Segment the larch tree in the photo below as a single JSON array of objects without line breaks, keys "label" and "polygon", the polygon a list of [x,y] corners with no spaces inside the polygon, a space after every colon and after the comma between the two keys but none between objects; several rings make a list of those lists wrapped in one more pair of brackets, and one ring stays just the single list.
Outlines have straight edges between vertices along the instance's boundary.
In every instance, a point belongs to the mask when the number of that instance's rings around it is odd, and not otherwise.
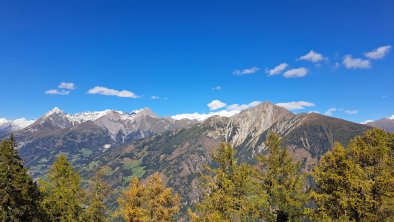
[{"label": "larch tree", "polygon": [[28,173],[26,168],[21,164],[23,163],[19,156],[17,151],[15,148],[15,143],[12,135],[10,141],[1,141],[0,144],[0,221],[45,221],[46,219],[45,215],[40,207],[40,202],[41,196],[36,184]]},{"label": "larch tree", "polygon": [[256,219],[258,215],[255,207],[257,203],[264,203],[264,200],[255,195],[254,186],[252,178],[252,169],[250,165],[246,164],[238,164],[235,155],[235,151],[232,145],[223,142],[218,149],[212,155],[213,162],[212,166],[206,166],[205,172],[201,173],[201,184],[203,196],[199,203],[196,204],[194,211],[189,208],[189,215],[192,221],[248,221]]},{"label": "larch tree", "polygon": [[130,222],[148,222],[149,220],[148,213],[148,209],[144,206],[146,199],[146,190],[144,186],[137,177],[133,177],[130,182],[128,188],[126,188],[118,199],[119,206],[116,212],[115,211],[115,216],[122,217],[125,221]]},{"label": "larch tree", "polygon": [[89,189],[87,195],[87,206],[85,220],[92,222],[102,222],[107,221],[107,212],[106,214],[107,209],[104,203],[108,195],[109,190],[109,186],[106,182],[103,177],[104,173],[102,169],[99,169],[91,179],[89,182]]},{"label": "larch tree", "polygon": [[65,154],[60,154],[56,160],[50,168],[47,176],[47,180],[42,180],[39,182],[41,191],[44,195],[42,202],[43,207],[49,216],[51,221],[83,221],[83,205],[84,191],[81,187],[80,177],[68,160]]},{"label": "larch tree", "polygon": [[394,221],[394,134],[387,133],[382,130],[375,129],[365,133],[365,135],[357,137],[351,141],[347,150],[341,144],[336,144],[333,149],[322,157],[317,167],[314,168],[312,175],[316,184],[311,194],[311,196],[317,206],[316,209],[310,209],[309,213],[314,220],[337,221]]},{"label": "larch tree", "polygon": [[301,165],[293,160],[286,148],[282,147],[280,136],[274,133],[270,133],[265,143],[268,152],[257,157],[258,160],[256,178],[258,182],[259,190],[258,195],[267,199],[267,206],[260,209],[260,218],[266,221],[304,221],[304,210],[307,203],[306,186],[305,176],[301,170]]},{"label": "larch tree", "polygon": [[128,188],[123,191],[122,195],[118,198],[119,208],[114,215],[123,217],[127,222],[140,222],[155,221],[159,222],[170,221],[174,221],[176,215],[180,209],[180,199],[179,195],[174,193],[171,188],[166,187],[161,177],[158,173],[155,173],[143,183],[139,181],[139,179],[135,177],[131,180]]}]

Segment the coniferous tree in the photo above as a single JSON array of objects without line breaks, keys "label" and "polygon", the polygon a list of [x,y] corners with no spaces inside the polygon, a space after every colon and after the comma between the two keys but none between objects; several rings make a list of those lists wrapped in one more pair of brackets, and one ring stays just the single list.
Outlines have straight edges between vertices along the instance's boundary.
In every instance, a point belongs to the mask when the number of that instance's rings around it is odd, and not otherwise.
[{"label": "coniferous tree", "polygon": [[83,221],[83,199],[84,193],[80,183],[80,177],[68,160],[65,154],[60,154],[56,160],[50,168],[47,176],[47,180],[40,180],[40,188],[44,196],[41,204],[49,216],[51,221]]},{"label": "coniferous tree", "polygon": [[128,188],[124,190],[120,197],[118,199],[119,207],[115,213],[115,216],[119,216],[123,218],[128,222],[149,222],[148,212],[148,208],[144,207],[146,194],[146,190],[144,186],[137,177],[133,177],[131,180]]},{"label": "coniferous tree", "polygon": [[270,133],[265,143],[267,148],[268,154],[257,156],[258,164],[258,172],[256,177],[258,181],[260,191],[259,195],[262,195],[262,198],[267,198],[268,206],[260,209],[260,217],[266,221],[304,221],[304,216],[303,212],[307,202],[307,197],[305,189],[305,177],[301,170],[300,163],[295,163],[285,147],[281,147],[281,141],[280,136],[274,133]]},{"label": "coniferous tree", "polygon": [[94,177],[89,182],[90,188],[89,186],[89,191],[87,196],[88,208],[86,209],[86,213],[85,220],[92,222],[102,222],[107,221],[106,217],[107,217],[106,211],[107,209],[104,203],[104,202],[108,195],[109,190],[109,186],[105,181],[103,178],[103,170],[101,169],[96,172],[96,173]]},{"label": "coniferous tree", "polygon": [[317,220],[334,221],[394,221],[394,135],[380,130],[376,129],[368,132],[362,137],[357,137],[350,142],[348,149],[345,149],[341,144],[336,144],[332,150],[324,155],[321,159],[318,166],[314,168],[312,175],[316,183],[311,196],[317,206],[317,209],[310,209],[309,213],[313,219]]},{"label": "coniferous tree", "polygon": [[196,211],[194,212],[189,209],[189,215],[192,221],[249,221],[257,218],[256,204],[260,206],[266,201],[254,194],[254,189],[252,177],[252,170],[249,164],[243,164],[239,165],[235,156],[235,151],[231,144],[222,143],[217,151],[213,153],[212,158],[216,167],[212,167],[206,166],[206,172],[201,175],[203,192],[203,197],[201,201],[195,205]]},{"label": "coniferous tree", "polygon": [[159,221],[157,222],[173,221],[175,216],[179,211],[180,200],[179,195],[173,193],[172,189],[165,187],[159,174],[155,172],[145,183],[141,183],[135,176],[131,181],[129,186],[118,199],[119,207],[118,211],[114,214],[117,216],[122,216],[127,222],[138,222]]},{"label": "coniferous tree", "polygon": [[38,188],[24,167],[15,147],[13,136],[11,136],[11,141],[1,141],[0,144],[0,220],[4,222],[7,221],[45,221],[45,214],[43,213],[39,202],[41,197]]},{"label": "coniferous tree", "polygon": [[161,177],[157,172],[147,179],[145,184],[146,188],[146,195],[149,212],[150,221],[159,221],[163,222],[168,221],[173,221],[175,216],[180,210],[180,199],[179,195],[174,193],[172,189],[165,186],[163,181]]}]

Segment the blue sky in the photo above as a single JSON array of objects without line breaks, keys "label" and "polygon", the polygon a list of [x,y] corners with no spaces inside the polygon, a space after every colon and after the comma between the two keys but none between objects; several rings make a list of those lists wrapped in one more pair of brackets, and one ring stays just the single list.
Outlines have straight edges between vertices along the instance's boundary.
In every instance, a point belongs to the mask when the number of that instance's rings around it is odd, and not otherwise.
[{"label": "blue sky", "polygon": [[208,113],[212,111],[242,109],[242,104],[268,100],[274,103],[284,103],[298,113],[316,111],[327,114],[357,122],[394,115],[394,55],[391,48],[394,44],[394,1],[318,1],[312,0],[264,1],[42,1],[0,0],[0,117],[11,119],[23,117],[36,118],[55,106],[71,113],[86,111],[110,109],[129,111],[143,107],[149,107],[160,115],[172,115],[186,113]]}]

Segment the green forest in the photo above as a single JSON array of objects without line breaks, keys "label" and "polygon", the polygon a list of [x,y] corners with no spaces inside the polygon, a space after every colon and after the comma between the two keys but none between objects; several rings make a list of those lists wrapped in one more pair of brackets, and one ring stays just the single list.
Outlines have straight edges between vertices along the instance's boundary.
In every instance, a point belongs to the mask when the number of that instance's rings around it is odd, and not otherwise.
[{"label": "green forest", "polygon": [[106,203],[112,196],[111,189],[100,169],[88,181],[84,181],[64,154],[59,155],[50,168],[46,176],[36,181],[30,176],[15,148],[14,137],[0,143],[0,217],[2,222],[15,221],[90,221],[94,222],[113,221],[143,222],[148,221],[205,221],[210,222],[223,221],[270,221],[274,222],[297,221],[394,221],[394,134],[377,129],[373,129],[360,136],[355,137],[347,146],[337,143],[323,156],[311,171],[307,171],[301,167],[301,163],[294,160],[286,148],[282,146],[280,136],[271,132],[265,142],[266,150],[255,158],[253,163],[239,161],[236,157],[236,151],[231,144],[223,143],[212,152],[212,164],[207,165],[200,171],[198,188],[201,194],[198,202],[192,203],[187,211],[182,213],[181,209],[183,202],[180,194],[170,187],[166,187],[166,178],[158,172],[144,179],[133,177],[126,188],[117,195],[116,209],[109,209]]}]

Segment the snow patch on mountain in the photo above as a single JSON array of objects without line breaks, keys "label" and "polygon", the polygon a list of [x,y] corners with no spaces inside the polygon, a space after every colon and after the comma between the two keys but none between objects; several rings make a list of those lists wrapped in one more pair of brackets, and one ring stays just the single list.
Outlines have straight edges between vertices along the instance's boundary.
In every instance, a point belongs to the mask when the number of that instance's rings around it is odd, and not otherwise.
[{"label": "snow patch on mountain", "polygon": [[105,110],[103,111],[87,112],[77,113],[72,115],[68,115],[71,121],[72,120],[73,122],[80,123],[90,121],[94,121],[102,117],[103,116],[108,114],[112,110]]}]

